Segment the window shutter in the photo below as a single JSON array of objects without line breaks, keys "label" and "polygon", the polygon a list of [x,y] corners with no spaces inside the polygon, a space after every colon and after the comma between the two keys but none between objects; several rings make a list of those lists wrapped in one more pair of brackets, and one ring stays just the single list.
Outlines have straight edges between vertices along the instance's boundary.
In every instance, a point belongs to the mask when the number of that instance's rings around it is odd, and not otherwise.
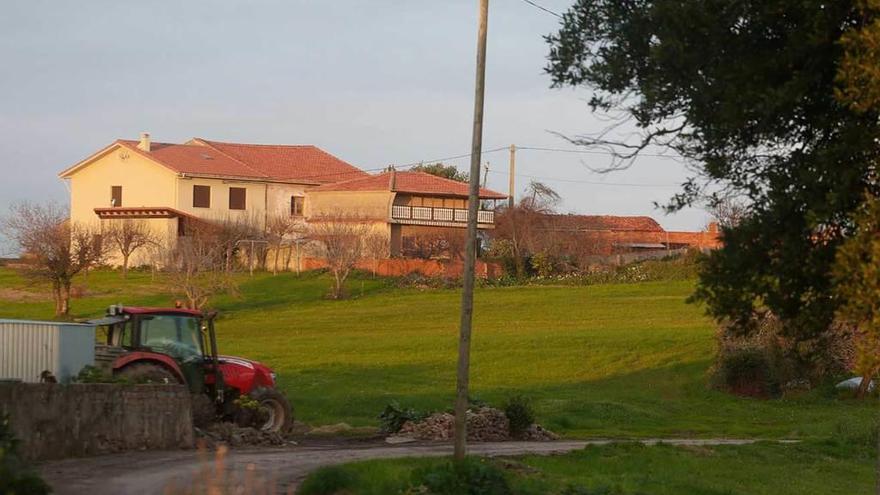
[{"label": "window shutter", "polygon": [[246,189],[237,187],[229,187],[229,210],[246,210]]},{"label": "window shutter", "polygon": [[198,185],[193,185],[193,207],[210,208],[210,186]]}]

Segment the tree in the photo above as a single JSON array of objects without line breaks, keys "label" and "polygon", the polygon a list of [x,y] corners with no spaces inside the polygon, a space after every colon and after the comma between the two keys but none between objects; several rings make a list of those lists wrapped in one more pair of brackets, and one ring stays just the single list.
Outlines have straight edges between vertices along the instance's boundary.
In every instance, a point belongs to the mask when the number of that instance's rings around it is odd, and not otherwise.
[{"label": "tree", "polygon": [[190,223],[187,228],[186,235],[178,238],[174,245],[166,247],[163,266],[166,272],[166,282],[172,292],[184,296],[190,309],[201,309],[207,306],[211,299],[217,295],[227,293],[238,294],[238,287],[232,274],[229,269],[228,232],[222,225],[202,223]]},{"label": "tree", "polygon": [[373,261],[373,272],[375,275],[378,271],[379,261],[390,257],[390,240],[388,235],[377,232],[371,232],[365,236],[363,243],[363,252],[365,256]]},{"label": "tree", "polygon": [[445,165],[439,162],[432,164],[420,164],[411,168],[412,171],[418,171],[445,178],[462,182],[468,182],[469,178],[469,174],[466,172],[460,171],[453,165]]},{"label": "tree", "polygon": [[[863,191],[878,189],[871,177],[880,152],[876,137],[880,131],[880,120],[875,106],[858,109],[840,100],[842,74],[837,71],[846,55],[846,37],[878,22],[876,12],[861,1],[773,0],[762,2],[705,1],[701,2],[579,0],[565,15],[559,32],[547,37],[550,47],[548,71],[555,86],[585,85],[595,90],[590,102],[593,110],[621,117],[604,133],[570,138],[575,144],[601,147],[613,153],[608,170],[630,166],[643,150],[667,150],[680,156],[694,173],[665,207],[671,211],[721,195],[741,195],[748,203],[748,216],[736,226],[722,229],[724,247],[711,253],[701,272],[696,298],[706,303],[709,314],[743,332],[754,331],[752,314],[764,307],[781,319],[783,336],[797,342],[792,347],[807,376],[827,349],[822,339],[834,318],[839,300],[832,297],[831,267],[838,247],[852,227],[849,214],[860,204]],[[635,140],[618,137],[635,128]]]},{"label": "tree", "polygon": [[496,239],[503,239],[507,241],[504,245],[504,249],[508,250],[516,275],[521,278],[526,276],[528,267],[527,262],[529,256],[545,250],[548,237],[547,229],[548,215],[553,214],[561,198],[558,193],[550,187],[537,181],[532,181],[523,193],[519,202],[514,207],[501,210],[497,216],[495,233]]},{"label": "tree", "polygon": [[13,205],[8,216],[3,220],[3,230],[11,239],[15,240],[23,253],[25,261],[24,274],[29,277],[49,282],[52,288],[56,316],[68,316],[70,311],[70,291],[73,278],[82,271],[101,262],[106,252],[106,245],[96,231],[84,225],[70,223],[66,210],[54,204],[40,205],[26,202]]},{"label": "tree", "polygon": [[128,219],[124,219],[120,221],[112,220],[103,231],[103,237],[110,247],[116,249],[122,258],[122,277],[127,279],[130,257],[137,251],[153,245],[158,241],[157,237],[146,222],[137,220]]},{"label": "tree", "polygon": [[721,227],[728,228],[733,228],[740,224],[744,218],[748,215],[748,208],[745,202],[735,197],[720,197],[710,204],[708,209],[713,218]]},{"label": "tree", "polygon": [[[268,244],[268,248],[273,252],[273,262],[272,271],[273,275],[277,274],[279,262],[280,252],[285,242],[291,236],[298,232],[299,226],[295,218],[285,212],[281,212],[271,216],[267,220],[265,237]],[[286,268],[288,263],[284,263]]]},{"label": "tree", "polygon": [[369,232],[369,227],[358,219],[342,214],[332,214],[313,218],[310,227],[309,238],[313,240],[312,248],[317,256],[325,260],[334,279],[334,283],[330,296],[334,299],[343,299],[345,295],[345,282],[356,265],[364,256],[364,242]]},{"label": "tree", "polygon": [[840,318],[847,323],[855,327],[855,348],[856,352],[853,368],[862,378],[858,391],[859,398],[864,396],[868,389],[870,382],[880,374],[880,200],[874,196],[868,196],[864,204],[854,215],[854,221],[857,226],[856,232],[838,249],[834,268],[836,294],[842,302],[838,311]]}]

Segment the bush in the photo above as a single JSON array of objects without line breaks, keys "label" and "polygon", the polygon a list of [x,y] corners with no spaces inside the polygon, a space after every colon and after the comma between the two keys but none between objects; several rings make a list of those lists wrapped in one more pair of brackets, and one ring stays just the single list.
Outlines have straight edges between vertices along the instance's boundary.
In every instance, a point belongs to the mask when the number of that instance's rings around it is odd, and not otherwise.
[{"label": "bush", "polygon": [[468,458],[463,461],[445,463],[416,470],[413,474],[413,483],[418,487],[424,487],[427,493],[438,495],[508,495],[512,493],[509,485],[502,470],[483,459]]},{"label": "bush", "polygon": [[722,352],[718,355],[714,372],[714,378],[717,387],[731,392],[737,395],[761,398],[776,396],[780,393],[780,382],[777,370],[765,350],[758,348],[733,348]]},{"label": "bush", "polygon": [[540,252],[531,257],[530,264],[533,271],[538,277],[549,277],[556,274],[558,270],[558,261],[553,255],[546,252]]},{"label": "bush", "polygon": [[380,421],[380,429],[383,433],[390,434],[397,433],[407,421],[417,422],[422,420],[427,417],[427,413],[410,408],[402,408],[398,402],[394,401],[386,406],[382,413],[378,417]]},{"label": "bush", "polygon": [[535,421],[535,414],[530,399],[520,395],[516,395],[508,399],[504,406],[504,412],[509,421],[509,428],[511,436],[518,437],[522,435]]},{"label": "bush", "polygon": [[18,454],[18,441],[13,436],[7,415],[1,415],[0,420],[0,494],[17,494],[40,495],[51,493],[50,487],[34,472],[25,464]]},{"label": "bush", "polygon": [[341,466],[332,466],[320,468],[307,477],[297,491],[298,494],[305,495],[332,495],[347,492],[354,489],[358,484],[358,480],[355,474]]}]

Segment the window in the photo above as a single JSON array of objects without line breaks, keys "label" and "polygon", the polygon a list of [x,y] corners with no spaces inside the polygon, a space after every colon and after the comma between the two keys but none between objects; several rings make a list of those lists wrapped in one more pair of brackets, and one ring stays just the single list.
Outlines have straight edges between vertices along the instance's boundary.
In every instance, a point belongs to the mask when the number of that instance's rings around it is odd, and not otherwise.
[{"label": "window", "polygon": [[291,196],[291,216],[298,217],[302,217],[304,214],[303,207],[304,209],[304,197],[300,196]]},{"label": "window", "polygon": [[198,185],[193,185],[193,202],[192,206],[202,208],[210,208],[210,193],[211,189],[210,186]]},{"label": "window", "polygon": [[163,352],[182,360],[198,357],[202,354],[199,322],[198,318],[172,315],[151,315],[142,317],[140,323],[140,338],[142,346],[151,348],[159,352]]},{"label": "window", "polygon": [[111,186],[111,207],[122,207],[122,186]]},{"label": "window", "polygon": [[229,187],[229,210],[246,210],[246,189],[237,187]]}]

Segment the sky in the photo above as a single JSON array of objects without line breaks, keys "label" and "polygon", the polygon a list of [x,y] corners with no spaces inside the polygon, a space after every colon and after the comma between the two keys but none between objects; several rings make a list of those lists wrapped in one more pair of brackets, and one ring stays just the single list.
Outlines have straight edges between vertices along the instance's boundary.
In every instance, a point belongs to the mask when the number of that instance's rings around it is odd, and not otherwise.
[{"label": "sky", "polygon": [[[0,172],[0,215],[12,202],[24,200],[67,202],[69,192],[57,173],[119,138],[135,139],[145,130],[158,142],[182,142],[192,137],[247,143],[314,144],[357,166],[369,170],[466,154],[470,152],[476,48],[477,0],[253,0],[249,1],[5,0],[0,25]],[[606,124],[588,108],[589,88],[552,89],[545,70],[548,48],[543,36],[556,30],[560,19],[521,0],[490,1],[483,150],[510,146],[576,149],[562,137],[600,131]],[[570,213],[653,216],[668,230],[700,230],[707,224],[708,214],[699,208],[667,215],[653,206],[671,197],[687,174],[676,160],[645,156],[627,170],[602,175],[591,171],[609,164],[606,155],[522,150],[517,153],[517,192],[536,179],[553,187],[564,198],[559,210]],[[508,152],[484,153],[489,166],[488,187],[507,193]],[[539,0],[539,4],[555,12],[565,11],[573,0]],[[469,157],[445,161],[467,170]]]}]

